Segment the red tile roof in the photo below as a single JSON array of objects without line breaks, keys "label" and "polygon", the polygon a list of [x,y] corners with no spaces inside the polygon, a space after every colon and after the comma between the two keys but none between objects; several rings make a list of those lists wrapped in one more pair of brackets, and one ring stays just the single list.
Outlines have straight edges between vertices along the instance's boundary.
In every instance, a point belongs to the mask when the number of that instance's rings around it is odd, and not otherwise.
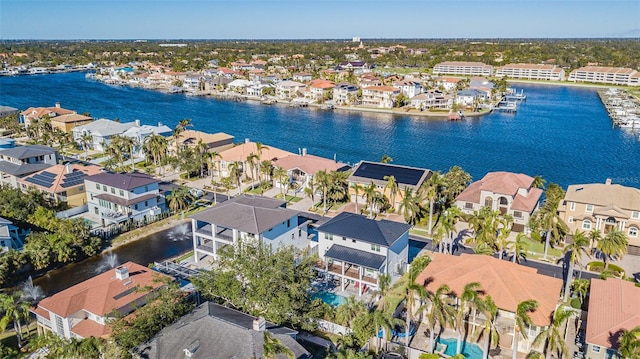
[{"label": "red tile roof", "polygon": [[[514,200],[511,206],[512,209],[531,212],[537,204],[542,193],[542,190],[537,188],[531,188],[534,178],[524,174],[518,174],[507,172],[490,172],[480,180],[472,183],[455,200],[480,203],[481,193],[483,191],[511,196]],[[524,189],[528,192],[525,196],[518,193],[518,189]]]},{"label": "red tile roof", "polygon": [[415,283],[422,284],[426,283],[425,288],[429,291],[434,291],[443,284],[447,284],[454,295],[461,293],[465,285],[472,282],[479,282],[486,295],[490,295],[500,309],[514,313],[520,302],[531,299],[536,300],[539,304],[538,310],[530,314],[533,323],[539,326],[545,326],[550,324],[550,316],[555,309],[558,301],[562,284],[562,280],[538,274],[536,269],[488,256],[463,254],[459,256],[433,253],[431,262],[417,278]]},{"label": "red tile roof", "polygon": [[[257,154],[257,146],[255,142],[249,142],[240,144],[234,147],[220,152],[220,158],[225,161],[246,161],[247,157],[252,153]],[[294,154],[271,146],[265,146],[268,147],[261,150],[261,160],[271,160],[288,156]]]},{"label": "red tile roof", "polygon": [[71,328],[72,332],[84,338],[92,337],[99,338],[105,338],[109,336],[111,332],[111,330],[109,326],[98,323],[89,319],[83,319],[78,324]]},{"label": "red tile roof", "polygon": [[618,332],[623,329],[629,330],[640,325],[640,287],[636,287],[633,282],[611,278],[606,280],[596,279],[591,280],[589,307],[587,319],[586,335],[585,339],[587,343],[609,348],[617,348],[618,344],[616,340]]},{"label": "red tile roof", "polygon": [[308,154],[303,156],[297,155],[292,155],[280,158],[272,163],[276,167],[282,167],[286,170],[299,169],[309,175],[315,175],[318,171],[324,170],[328,172],[337,170],[346,166],[344,163],[341,163],[328,159]]}]

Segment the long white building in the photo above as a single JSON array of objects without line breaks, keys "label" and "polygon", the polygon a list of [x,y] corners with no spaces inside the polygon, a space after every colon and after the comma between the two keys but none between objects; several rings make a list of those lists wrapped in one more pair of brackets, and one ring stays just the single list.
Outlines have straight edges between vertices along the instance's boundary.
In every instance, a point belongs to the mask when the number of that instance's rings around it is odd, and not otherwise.
[{"label": "long white building", "polygon": [[587,66],[572,71],[569,76],[568,81],[579,82],[585,82],[611,84],[617,85],[640,86],[640,72],[630,68],[611,67]]},{"label": "long white building", "polygon": [[447,74],[462,75],[485,76],[491,76],[493,73],[493,66],[489,65],[479,62],[469,62],[449,61],[440,63],[434,66],[433,70],[433,74]]},{"label": "long white building", "polygon": [[536,64],[512,63],[497,68],[495,74],[496,77],[503,77],[505,76],[509,78],[520,79],[538,80],[557,81],[562,81],[565,77],[565,70],[554,65]]}]

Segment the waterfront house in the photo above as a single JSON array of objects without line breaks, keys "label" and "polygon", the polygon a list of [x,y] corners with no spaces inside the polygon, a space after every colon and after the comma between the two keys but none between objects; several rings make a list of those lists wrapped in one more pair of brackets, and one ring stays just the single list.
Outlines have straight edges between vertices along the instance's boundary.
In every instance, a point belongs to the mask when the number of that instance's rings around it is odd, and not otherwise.
[{"label": "waterfront house", "polygon": [[94,221],[103,225],[116,224],[130,220],[139,221],[150,220],[166,210],[165,199],[160,192],[158,180],[148,175],[139,173],[115,173],[105,172],[84,178],[88,209],[88,214]]},{"label": "waterfront house", "polygon": [[111,331],[108,322],[127,315],[148,302],[154,291],[165,285],[159,279],[173,280],[172,277],[156,272],[144,266],[132,262],[128,262],[107,271],[41,300],[31,311],[37,319],[38,332],[47,331],[54,333],[61,337],[69,339],[81,339],[90,337],[105,338],[109,336]]},{"label": "waterfront house", "polygon": [[65,202],[68,206],[73,207],[80,206],[86,204],[85,184],[84,179],[88,176],[97,174],[103,171],[101,167],[93,165],[85,165],[78,163],[69,163],[67,164],[57,164],[19,179],[18,178],[19,188],[24,192],[34,189],[43,193],[45,197],[55,202]]},{"label": "waterfront house", "polygon": [[444,74],[456,75],[475,76],[491,76],[493,73],[493,66],[478,62],[447,61],[437,64],[433,67],[433,75]]},{"label": "waterfront house", "polygon": [[403,94],[408,98],[413,98],[424,91],[423,87],[421,86],[420,82],[406,79],[402,80],[394,81],[392,84],[393,87],[400,89]]},{"label": "waterfront house", "polygon": [[277,98],[284,99],[288,99],[303,96],[306,90],[306,85],[302,83],[294,81],[289,80],[285,80],[280,82],[276,84],[275,93]]},{"label": "waterfront house", "polygon": [[362,96],[362,105],[365,106],[379,108],[385,108],[389,109],[395,106],[397,96],[401,93],[401,89],[390,86],[370,86],[368,87],[363,87]]},{"label": "waterfront house", "polygon": [[280,158],[292,155],[294,154],[268,145],[262,147],[260,152],[258,151],[256,143],[245,139],[245,142],[220,152],[218,174],[221,177],[225,177],[229,176],[229,165],[234,162],[240,162],[246,175],[252,176],[250,172],[251,168],[247,161],[247,160],[251,155],[255,155],[259,156],[260,161],[268,160],[272,162]]},{"label": "waterfront house", "polygon": [[[291,155],[279,158],[273,162],[274,167],[281,167],[285,169],[289,176],[290,184],[295,183],[300,190],[311,186],[315,175],[320,171],[326,171],[327,173],[333,171],[347,171],[351,166],[334,160],[307,154],[307,149],[303,148],[300,155]],[[276,179],[276,186],[282,185],[278,179]]]},{"label": "waterfront house", "polygon": [[585,66],[572,71],[568,77],[568,81],[573,82],[583,82],[600,83],[617,85],[640,86],[640,72],[630,68],[609,67],[593,66]]},{"label": "waterfront house", "polygon": [[336,86],[333,81],[318,79],[310,82],[308,86],[308,90],[305,96],[312,101],[320,103],[324,101],[327,98],[333,96],[333,90]]},{"label": "waterfront house", "polygon": [[485,101],[488,97],[486,92],[475,89],[465,89],[457,92],[456,100],[456,104],[468,107],[476,107],[480,103]]},{"label": "waterfront house", "polygon": [[149,125],[139,125],[137,121],[135,126],[130,128],[121,134],[122,136],[131,138],[134,144],[133,155],[135,157],[145,158],[143,147],[147,139],[152,136],[155,135],[166,137],[172,136],[173,130],[167,126],[159,122],[157,126]]},{"label": "waterfront house", "polygon": [[8,106],[0,105],[0,117],[5,117],[19,112],[20,111],[16,108],[15,108]]},{"label": "waterfront house", "polygon": [[239,241],[258,240],[267,248],[274,250],[280,247],[292,246],[300,250],[309,248],[308,228],[309,220],[301,215],[299,211],[287,209],[285,201],[259,196],[241,195],[198,213],[191,215],[193,239],[194,257],[197,263],[202,255],[209,255],[216,259],[218,251],[228,245],[237,245]]},{"label": "waterfront house", "polygon": [[[532,321],[532,326],[526,326],[527,339],[519,337],[517,351],[523,353],[541,349],[532,345],[533,339],[547,326],[551,324],[550,319],[557,306],[562,286],[562,279],[543,275],[537,272],[537,269],[502,260],[489,256],[464,254],[457,256],[437,253],[433,253],[429,264],[416,279],[416,284],[424,286],[427,291],[433,293],[441,286],[446,284],[450,288],[451,304],[455,306],[455,298],[462,294],[464,288],[468,283],[477,282],[483,290],[481,297],[491,296],[498,308],[497,320],[492,324],[500,333],[500,344],[513,350],[513,330],[515,314],[519,303],[526,300],[534,300],[538,302],[538,308],[529,314]],[[465,322],[470,326],[468,331],[472,336],[483,328],[485,320],[474,308],[469,308],[471,315],[465,318]]]},{"label": "waterfront house", "polygon": [[246,88],[252,85],[253,83],[254,82],[244,79],[236,79],[231,82],[227,84],[227,90],[230,91],[240,94],[246,94]]},{"label": "waterfront house", "polygon": [[313,74],[300,72],[301,73],[294,73],[292,76],[292,80],[302,82],[307,82],[312,80],[312,75]]},{"label": "waterfront house", "polygon": [[351,84],[347,83],[338,83],[333,89],[333,100],[336,105],[350,105],[354,104],[357,100],[357,96],[359,89],[356,85]]},{"label": "waterfront house", "polygon": [[19,122],[25,125],[25,127],[29,127],[34,120],[39,121],[46,117],[51,118],[67,114],[75,114],[75,111],[70,110],[62,108],[59,102],[56,102],[54,107],[30,107],[24,111],[19,114]]},{"label": "waterfront house", "polygon": [[607,359],[620,357],[618,351],[622,330],[631,330],[640,325],[640,289],[632,282],[616,278],[600,279],[591,279],[586,325],[585,342],[586,346],[584,350],[586,359]]},{"label": "waterfront house", "polygon": [[370,87],[378,86],[382,86],[383,82],[377,77],[370,74],[364,74],[358,78],[358,82],[359,86],[363,89]]},{"label": "waterfront house", "polygon": [[[593,230],[597,230],[604,236],[614,228],[623,231],[627,236],[629,243],[628,254],[640,255],[640,189],[611,183],[611,179],[607,179],[605,183],[577,184],[568,186],[564,200],[559,204],[558,211],[559,216],[567,225],[571,232],[578,230],[588,233]],[[591,244],[595,246],[596,242]]]},{"label": "waterfront house", "polygon": [[458,87],[458,83],[464,79],[459,78],[449,77],[438,77],[435,82],[437,86],[442,88],[445,92],[450,92],[454,90]]},{"label": "waterfront house", "polygon": [[337,278],[343,291],[350,285],[361,295],[370,289],[375,291],[379,286],[379,277],[383,274],[389,274],[394,282],[406,271],[408,262],[408,242],[410,225],[394,221],[370,219],[362,215],[346,212],[342,212],[317,228],[318,236],[317,246],[313,245],[312,250],[318,254],[319,258],[316,269],[327,277]]},{"label": "waterfront house", "polygon": [[246,89],[246,95],[252,97],[262,97],[264,89],[271,88],[275,88],[270,83],[262,82],[258,80],[256,80],[250,84]]},{"label": "waterfront house", "polygon": [[505,77],[517,79],[539,80],[554,81],[563,81],[565,77],[565,73],[564,69],[560,68],[553,64],[534,64],[512,63],[497,68],[496,71],[495,76],[499,78]]},{"label": "waterfront house", "polygon": [[20,250],[23,248],[24,244],[18,233],[18,227],[14,226],[12,222],[4,218],[0,217],[0,254],[12,249],[16,250]]},{"label": "waterfront house", "polygon": [[[404,189],[409,188],[415,194],[426,180],[431,177],[432,173],[429,169],[375,162],[362,161],[354,167],[352,174],[348,177],[349,187],[349,193],[351,201],[356,201],[356,194],[352,186],[356,184],[366,187],[373,183],[376,187],[377,191],[381,192],[391,202],[391,191],[387,186],[389,177],[394,176],[398,189],[395,195],[395,203],[389,203],[392,207],[398,209],[400,205]],[[357,199],[358,203],[365,203],[364,191],[360,189]]]},{"label": "waterfront house", "polygon": [[452,97],[438,90],[429,90],[411,98],[410,103],[411,107],[420,110],[444,110],[452,108],[453,101]]},{"label": "waterfront house", "polygon": [[105,151],[109,145],[112,137],[116,135],[121,135],[132,127],[140,126],[138,119],[134,122],[122,123],[106,119],[100,119],[86,125],[75,127],[71,131],[75,142],[80,146],[82,146],[82,138],[87,135],[91,137],[91,141],[89,144],[89,148],[100,151]]},{"label": "waterfront house", "polygon": [[212,134],[194,130],[185,130],[171,141],[170,146],[170,151],[173,153],[177,153],[178,149],[195,148],[201,140],[207,147],[207,152],[217,152],[219,153],[225,150],[233,147],[234,136],[221,132]]},{"label": "waterfront house", "polygon": [[493,211],[499,211],[503,215],[507,214],[513,216],[513,223],[512,230],[516,232],[523,232],[528,233],[528,221],[534,211],[538,208],[541,195],[542,195],[542,189],[533,187],[534,178],[524,174],[519,174],[508,172],[489,172],[480,180],[472,183],[456,197],[455,204],[463,213],[472,214],[483,207],[487,207]]},{"label": "waterfront house", "polygon": [[[297,331],[286,327],[276,325],[267,321],[261,317],[254,317],[239,311],[211,302],[204,302],[190,313],[177,320],[177,322],[163,329],[148,341],[131,350],[135,359],[194,358],[246,358],[265,359],[266,355],[264,347],[266,333],[290,351],[295,359],[304,359],[311,358],[310,353],[296,341]],[[285,357],[282,353],[276,358]]]},{"label": "waterfront house", "polygon": [[18,146],[0,150],[0,185],[8,185],[14,188],[18,188],[18,179],[50,167],[54,165],[58,162],[58,153],[56,149],[47,146],[39,145],[27,145],[25,146]]},{"label": "waterfront house", "polygon": [[52,129],[57,129],[63,132],[67,133],[71,133],[72,129],[76,127],[85,125],[90,123],[94,120],[91,117],[74,113],[72,114],[66,114],[57,116],[50,118],[50,121]]}]

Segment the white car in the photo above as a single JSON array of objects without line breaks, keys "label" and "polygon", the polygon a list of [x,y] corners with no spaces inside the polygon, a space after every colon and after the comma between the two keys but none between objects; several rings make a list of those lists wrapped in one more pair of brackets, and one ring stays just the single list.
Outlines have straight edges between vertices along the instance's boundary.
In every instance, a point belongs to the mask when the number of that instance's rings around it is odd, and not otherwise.
[{"label": "white car", "polygon": [[192,196],[197,199],[203,196],[204,194],[205,193],[201,190],[196,188],[191,188],[189,191]]}]

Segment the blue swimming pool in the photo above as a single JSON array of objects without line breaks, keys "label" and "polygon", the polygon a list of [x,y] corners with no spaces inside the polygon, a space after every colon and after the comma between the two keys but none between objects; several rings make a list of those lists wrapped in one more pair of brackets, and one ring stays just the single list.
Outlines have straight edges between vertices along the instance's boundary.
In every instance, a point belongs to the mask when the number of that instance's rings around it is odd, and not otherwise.
[{"label": "blue swimming pool", "polygon": [[346,298],[337,294],[326,291],[319,291],[317,292],[312,294],[312,299],[320,299],[324,302],[334,307],[336,307],[346,302]]},{"label": "blue swimming pool", "polygon": [[[483,353],[481,347],[474,343],[462,341],[462,354],[468,359],[482,359]],[[439,338],[437,342],[438,343],[446,345],[447,347],[444,353],[449,356],[453,356],[456,355],[457,343],[457,338]]]}]

